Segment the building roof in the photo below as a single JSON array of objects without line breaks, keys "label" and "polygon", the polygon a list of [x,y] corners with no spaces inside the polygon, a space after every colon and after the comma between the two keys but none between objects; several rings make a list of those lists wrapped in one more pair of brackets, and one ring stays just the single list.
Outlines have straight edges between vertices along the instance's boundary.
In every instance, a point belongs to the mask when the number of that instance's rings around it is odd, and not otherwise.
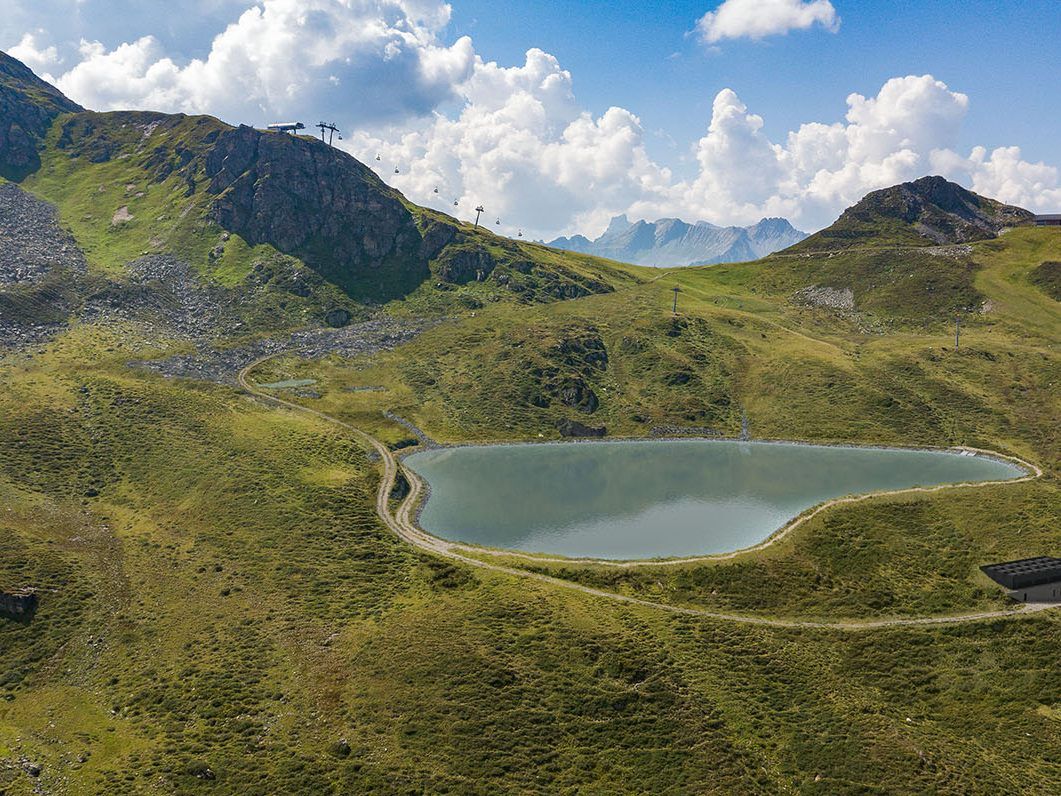
[{"label": "building roof", "polygon": [[1042,556],[995,564],[982,566],[981,570],[993,580],[1009,589],[1015,589],[1061,581],[1061,558],[1047,557]]},{"label": "building roof", "polygon": [[1061,213],[1057,214],[1041,214],[1034,216],[1034,221],[1061,221]]}]

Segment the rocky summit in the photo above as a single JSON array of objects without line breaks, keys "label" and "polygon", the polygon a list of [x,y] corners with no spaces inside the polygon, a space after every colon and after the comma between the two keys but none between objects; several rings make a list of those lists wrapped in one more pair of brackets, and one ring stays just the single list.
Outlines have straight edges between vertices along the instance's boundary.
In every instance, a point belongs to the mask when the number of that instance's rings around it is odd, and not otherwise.
[{"label": "rocky summit", "polygon": [[963,243],[994,238],[1004,229],[1029,222],[1033,216],[1029,211],[981,196],[939,176],[928,176],[920,179],[869,193],[860,201],[846,210],[834,224],[809,238],[800,245],[800,249],[838,249],[885,240],[919,246]]},{"label": "rocky summit", "polygon": [[294,255],[343,288],[366,290],[377,297],[413,288],[429,276],[428,264],[456,234],[455,226],[448,226],[443,233],[425,237],[418,228],[415,217],[397,193],[383,184],[372,171],[347,154],[317,141],[267,133],[245,126],[221,131],[205,158],[206,191],[215,196],[210,215],[219,225],[253,243],[270,243],[284,253]]}]

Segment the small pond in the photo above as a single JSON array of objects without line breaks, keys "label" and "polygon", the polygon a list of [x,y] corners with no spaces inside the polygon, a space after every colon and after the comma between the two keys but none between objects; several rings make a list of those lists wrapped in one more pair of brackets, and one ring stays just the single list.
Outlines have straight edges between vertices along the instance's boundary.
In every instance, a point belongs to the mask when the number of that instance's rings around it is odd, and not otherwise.
[{"label": "small pond", "polygon": [[424,451],[408,457],[404,462],[430,485],[431,493],[419,517],[422,528],[442,538],[494,547],[567,556],[624,559],[689,556],[730,552],[757,544],[805,510],[826,500],[847,495],[950,483],[1002,480],[1021,477],[1025,472],[1016,465],[992,458],[954,452],[707,440],[664,440],[453,447]]},{"label": "small pond", "polygon": [[293,379],[261,384],[258,386],[268,389],[290,389],[310,386],[316,384],[316,379],[302,378],[304,379]]}]

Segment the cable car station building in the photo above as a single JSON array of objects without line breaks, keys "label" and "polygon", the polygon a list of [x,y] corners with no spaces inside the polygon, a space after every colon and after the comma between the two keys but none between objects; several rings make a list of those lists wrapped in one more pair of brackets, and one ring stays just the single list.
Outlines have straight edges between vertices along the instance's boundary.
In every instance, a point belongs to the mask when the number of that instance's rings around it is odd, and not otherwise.
[{"label": "cable car station building", "polygon": [[1034,557],[1008,562],[982,566],[981,571],[993,580],[1007,589],[1011,598],[1020,602],[1056,603],[1061,602],[1061,558],[1045,557]]}]

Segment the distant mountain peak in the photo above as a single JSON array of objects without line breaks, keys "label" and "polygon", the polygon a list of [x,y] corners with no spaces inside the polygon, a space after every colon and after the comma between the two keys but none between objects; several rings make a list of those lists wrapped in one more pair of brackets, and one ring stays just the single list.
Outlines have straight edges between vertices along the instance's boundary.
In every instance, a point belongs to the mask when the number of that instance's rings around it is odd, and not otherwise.
[{"label": "distant mountain peak", "polygon": [[617,234],[627,229],[632,225],[628,218],[624,213],[613,217],[610,221],[607,230],[606,228],[605,235],[613,234]]},{"label": "distant mountain peak", "polygon": [[766,219],[747,227],[719,227],[703,220],[692,224],[677,218],[662,218],[652,222],[641,220],[632,223],[625,214],[614,217],[603,234],[594,241],[580,235],[557,239],[547,244],[556,248],[600,256],[641,265],[671,267],[754,260],[803,240],[807,234],[793,228],[787,220],[780,218]]}]

